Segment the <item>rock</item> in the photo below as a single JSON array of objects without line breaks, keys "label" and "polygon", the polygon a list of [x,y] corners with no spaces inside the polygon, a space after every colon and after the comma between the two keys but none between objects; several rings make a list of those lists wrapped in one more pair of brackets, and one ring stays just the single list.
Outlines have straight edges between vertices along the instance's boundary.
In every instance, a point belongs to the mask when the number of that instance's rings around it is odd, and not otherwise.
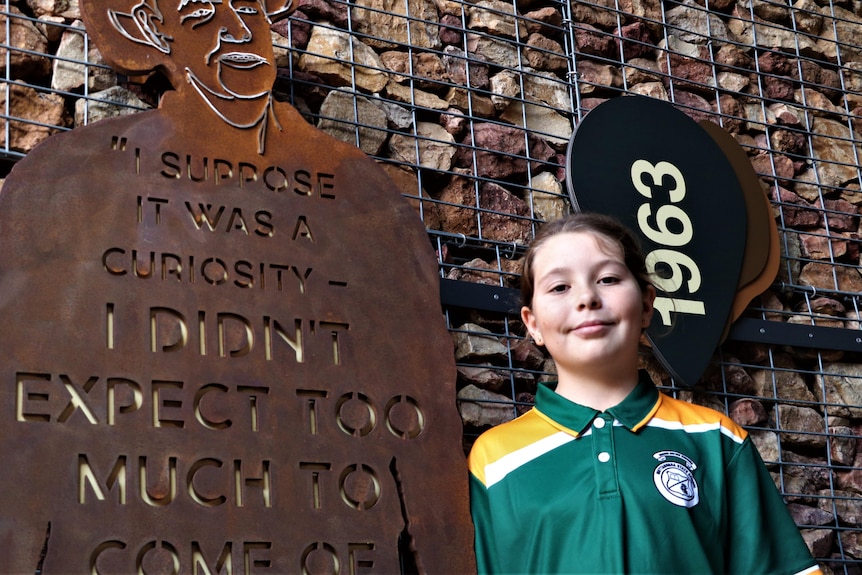
[{"label": "rock", "polygon": [[478,388],[495,392],[505,391],[507,385],[511,386],[509,377],[501,369],[490,364],[485,363],[483,364],[457,367],[458,377],[461,382],[478,387]]},{"label": "rock", "polygon": [[447,171],[451,168],[453,159],[456,152],[454,137],[438,124],[427,122],[419,122],[416,127],[416,136],[399,133],[394,134],[390,137],[389,148],[393,157],[407,163],[416,163],[425,168],[440,171]]},{"label": "rock", "polygon": [[376,155],[388,136],[387,129],[387,118],[385,112],[368,98],[333,90],[329,94],[324,101],[320,110],[321,117],[318,123],[318,128],[323,131],[342,141],[358,146],[365,154]]},{"label": "rock", "polygon": [[515,68],[519,65],[518,50],[510,43],[501,41],[488,36],[475,33],[467,33],[467,49],[471,57],[482,63],[500,66],[506,68]]},{"label": "rock", "polygon": [[11,49],[0,47],[0,72],[7,78],[18,80],[42,81],[49,76],[51,68],[51,61],[44,55],[49,53],[47,39],[43,33],[29,20],[24,18],[22,12],[12,4],[7,8],[11,18],[4,14],[0,14],[0,30],[8,30],[5,42]]},{"label": "rock", "polygon": [[80,126],[93,123],[102,119],[124,115],[134,114],[148,108],[146,104],[130,91],[117,85],[97,93],[91,94],[89,100],[78,99],[75,104],[75,125]]},{"label": "rock", "polygon": [[562,46],[557,42],[537,33],[533,33],[528,37],[526,46],[524,49],[524,55],[530,67],[537,70],[546,71],[563,74],[568,70],[568,60],[565,56]]},{"label": "rock", "polygon": [[780,437],[782,445],[786,444],[792,447],[811,448],[822,448],[826,446],[825,427],[823,416],[811,408],[785,404],[777,404],[775,409],[777,424],[781,430]]},{"label": "rock", "polygon": [[[314,26],[307,50],[299,59],[297,66],[305,72],[315,74],[333,86],[352,86],[354,81],[357,87],[371,93],[379,92],[389,82],[389,76],[384,70],[383,64],[375,52],[367,45],[357,39],[342,31],[323,26]],[[356,66],[349,65],[352,60]]]},{"label": "rock", "polygon": [[489,361],[498,360],[506,357],[508,351],[505,345],[487,329],[472,323],[467,323],[458,327],[452,334],[455,347],[455,353],[456,361],[468,361],[474,363],[482,361]]},{"label": "rock", "polygon": [[350,4],[353,27],[364,38],[368,45],[377,48],[389,49],[401,45],[410,45],[416,48],[437,49],[441,46],[439,32],[437,7],[432,0],[356,0]]},{"label": "rock", "polygon": [[513,124],[522,125],[529,131],[542,137],[546,141],[553,145],[565,147],[570,140],[574,130],[572,120],[561,115],[549,107],[513,101],[503,110],[499,118]]},{"label": "rock", "polygon": [[467,4],[467,29],[476,30],[498,37],[516,39],[523,39],[527,33],[525,27],[519,23],[516,24],[516,19],[512,3],[499,0],[481,0],[473,4]]},{"label": "rock", "polygon": [[[27,86],[0,83],[0,107],[5,110],[8,104],[9,115],[23,120],[8,120],[9,141],[6,141],[6,130],[0,130],[0,143],[16,152],[27,153],[51,135],[61,130],[52,126],[68,126],[70,121],[66,113],[64,100],[60,95],[38,91]],[[6,99],[8,93],[10,98]],[[5,120],[3,126],[7,125]]]},{"label": "rock", "polygon": [[[73,26],[80,27],[81,32],[74,28],[66,29],[61,38],[57,51],[57,58],[53,64],[53,73],[51,83],[52,89],[60,91],[71,92],[76,90],[83,86],[86,79],[90,91],[99,92],[117,84],[117,77],[115,72],[106,66],[100,54],[93,44],[90,44],[88,54],[84,53],[84,43],[83,24],[78,20]],[[77,62],[89,62],[88,67]]]},{"label": "rock", "polygon": [[760,402],[756,400],[747,398],[734,401],[729,407],[728,415],[738,424],[744,426],[755,426],[767,421],[767,415],[765,410]]},{"label": "rock", "polygon": [[735,40],[731,35],[722,19],[715,13],[706,11],[693,0],[685,0],[680,4],[676,5],[665,12],[665,20],[679,39],[685,42],[695,44],[705,44],[709,41],[731,42]]},{"label": "rock", "polygon": [[511,399],[506,396],[489,391],[483,390],[473,385],[468,385],[457,394],[459,412],[464,423],[477,427],[484,427],[495,426],[511,420],[516,416]]},{"label": "rock", "polygon": [[[467,56],[461,49],[454,46],[446,46],[442,60],[447,76],[452,83],[462,86],[467,86]],[[469,64],[469,87],[484,89],[489,87],[489,73],[487,65],[482,64],[470,61]]]},{"label": "rock", "polygon": [[435,110],[444,110],[449,108],[449,103],[445,100],[432,93],[408,86],[404,86],[391,80],[385,87],[385,95],[395,101],[413,105],[420,108],[425,108]]},{"label": "rock", "polygon": [[562,217],[570,212],[570,206],[567,194],[563,189],[562,183],[550,172],[542,172],[532,177],[530,184],[530,195],[527,201],[533,208],[534,216],[544,221],[552,221]]},{"label": "rock", "polygon": [[829,411],[830,416],[845,417],[856,419],[862,418],[862,365],[845,363],[825,364],[823,368],[824,374],[818,378],[818,384],[822,381],[826,394],[825,401],[830,404]]}]

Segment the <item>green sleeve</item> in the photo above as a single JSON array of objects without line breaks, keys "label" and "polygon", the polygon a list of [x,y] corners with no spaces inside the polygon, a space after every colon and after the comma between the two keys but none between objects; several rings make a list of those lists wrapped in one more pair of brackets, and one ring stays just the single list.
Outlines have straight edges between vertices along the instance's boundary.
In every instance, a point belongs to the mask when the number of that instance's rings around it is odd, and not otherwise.
[{"label": "green sleeve", "polygon": [[727,517],[726,566],[728,572],[752,574],[795,574],[816,565],[765,465],[750,438],[746,438],[729,464],[726,477],[728,510]]},{"label": "green sleeve", "polygon": [[477,570],[480,575],[484,574],[501,573],[498,563],[499,559],[494,539],[487,488],[471,473],[469,477],[470,491],[470,508],[475,531],[475,546],[477,566]]}]

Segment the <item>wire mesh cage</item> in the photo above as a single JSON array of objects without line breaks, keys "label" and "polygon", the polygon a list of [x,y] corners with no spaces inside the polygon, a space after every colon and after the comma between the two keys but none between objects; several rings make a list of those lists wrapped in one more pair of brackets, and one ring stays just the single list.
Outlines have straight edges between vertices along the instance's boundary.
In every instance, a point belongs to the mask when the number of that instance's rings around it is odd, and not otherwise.
[{"label": "wire mesh cage", "polygon": [[[614,0],[567,2],[552,0],[352,0],[302,0],[291,17],[272,26],[278,66],[275,96],[297,107],[310,122],[378,159],[415,208],[438,255],[440,275],[452,295],[442,302],[455,345],[465,450],[480,431],[524,413],[532,404],[537,380],[554,378],[553,362],[525,338],[515,295],[521,256],[540,224],[572,211],[565,184],[565,148],[576,126],[598,103],[632,93],[668,101],[693,119],[719,123],[745,149],[771,205],[780,232],[781,264],[777,282],[749,305],[743,317],[759,321],[753,333],[733,330],[696,387],[679,387],[647,352],[642,363],[658,386],[673,395],[725,411],[750,431],[808,544],[828,573],[862,573],[862,333],[860,329],[860,136],[862,109],[862,4],[854,0],[778,2],[763,0]],[[2,12],[2,174],[49,135],[108,117],[155,107],[167,86],[161,76],[126,77],[110,71],[88,39],[75,2],[5,1]]]}]

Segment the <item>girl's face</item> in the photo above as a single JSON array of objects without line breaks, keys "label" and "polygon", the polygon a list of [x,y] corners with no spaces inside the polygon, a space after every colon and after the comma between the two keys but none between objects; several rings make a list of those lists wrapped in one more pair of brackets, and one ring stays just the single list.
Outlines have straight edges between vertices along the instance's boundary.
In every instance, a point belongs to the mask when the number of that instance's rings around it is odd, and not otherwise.
[{"label": "girl's face", "polygon": [[546,240],[535,253],[532,268],[535,288],[531,305],[522,308],[522,318],[535,342],[546,347],[557,365],[558,373],[576,375],[636,367],[638,345],[642,331],[652,318],[655,290],[650,285],[642,292],[635,277],[625,265],[621,247],[607,239],[588,232],[560,233]]}]

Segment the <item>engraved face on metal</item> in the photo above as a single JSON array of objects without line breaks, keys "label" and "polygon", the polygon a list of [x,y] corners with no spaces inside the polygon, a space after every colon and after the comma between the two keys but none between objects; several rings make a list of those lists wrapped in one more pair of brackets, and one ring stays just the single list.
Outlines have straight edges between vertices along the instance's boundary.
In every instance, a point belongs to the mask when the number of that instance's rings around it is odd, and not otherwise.
[{"label": "engraved face on metal", "polygon": [[209,108],[223,121],[234,128],[243,129],[258,128],[262,140],[271,108],[271,91],[276,75],[270,28],[271,23],[265,0],[142,0],[128,12],[109,10],[109,21],[124,38],[139,44],[148,45],[177,62],[183,74],[182,82],[190,86]]}]

